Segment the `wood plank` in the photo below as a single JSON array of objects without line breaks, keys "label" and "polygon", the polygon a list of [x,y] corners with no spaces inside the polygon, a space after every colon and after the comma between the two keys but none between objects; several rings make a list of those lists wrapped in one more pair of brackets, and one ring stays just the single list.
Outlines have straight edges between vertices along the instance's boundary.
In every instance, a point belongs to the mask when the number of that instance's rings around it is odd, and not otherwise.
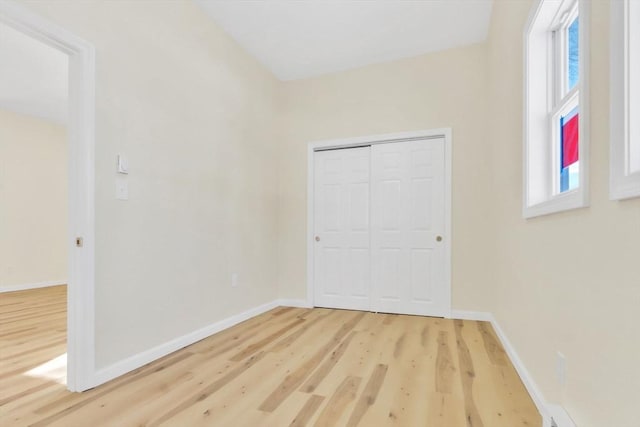
[{"label": "wood plank", "polygon": [[378,364],[374,369],[361,396],[356,405],[347,423],[347,427],[354,427],[358,425],[369,408],[375,404],[378,394],[383,383],[388,370],[388,365]]},{"label": "wood plank", "polygon": [[509,360],[503,347],[494,333],[490,323],[486,322],[476,322],[478,329],[481,333],[486,351],[492,363],[499,366],[508,366]]},{"label": "wood plank", "polygon": [[424,347],[426,347],[429,341],[429,327],[428,325],[424,325],[421,331],[421,345]]},{"label": "wood plank", "polygon": [[338,421],[341,417],[348,405],[355,400],[358,389],[361,381],[360,377],[349,376],[345,378],[327,404],[314,425],[317,427],[332,427],[338,425]]},{"label": "wood plank", "polygon": [[265,411],[270,412],[276,409],[284,399],[286,399],[296,388],[300,386],[311,373],[321,362],[334,347],[339,344],[346,334],[351,331],[362,318],[365,313],[358,313],[348,322],[344,324],[332,338],[332,339],[321,348],[304,364],[293,373],[285,378],[277,389],[273,391],[271,395],[260,405],[259,409]]},{"label": "wood plank", "polygon": [[460,379],[462,383],[464,396],[465,408],[465,416],[469,427],[483,427],[484,425],[473,397],[473,385],[475,374],[474,368],[469,350],[462,334],[462,329],[465,323],[461,320],[454,321],[456,335],[460,370]]},{"label": "wood plank", "polygon": [[308,425],[310,419],[316,412],[324,400],[324,396],[315,395],[311,395],[308,400],[300,411],[293,420],[290,425],[290,427],[304,427]]},{"label": "wood plank", "polygon": [[246,360],[243,364],[238,366],[223,377],[213,382],[202,391],[190,396],[188,399],[184,400],[179,404],[173,407],[166,412],[155,422],[148,425],[152,426],[159,425],[194,404],[205,399],[216,392],[221,388],[245,372],[252,366],[262,359],[265,353],[261,352]]},{"label": "wood plank", "polygon": [[345,352],[356,332],[351,332],[331,354],[331,356],[320,366],[300,389],[301,392],[312,393],[322,381],[331,371],[334,366],[338,363]]},{"label": "wood plank", "polygon": [[29,371],[65,353],[66,342],[66,288],[56,288],[0,294],[0,335],[0,425],[23,426],[63,426],[108,425],[128,426],[187,425],[191,427],[219,425],[258,426],[304,425],[369,426],[427,425],[431,427],[512,427],[517,425],[540,426],[542,421],[490,324],[445,319],[321,309],[278,308],[248,320],[85,393],[70,393],[64,389],[64,370],[52,370],[45,376],[26,375]]},{"label": "wood plank", "polygon": [[444,331],[440,331],[438,335],[438,348],[436,364],[436,391],[440,393],[452,393],[453,387],[454,376],[456,372],[453,361],[451,351],[449,344],[449,339],[448,332]]},{"label": "wood plank", "polygon": [[400,357],[402,354],[404,343],[406,336],[406,334],[402,334],[397,340],[394,347],[394,352],[393,354],[396,359]]},{"label": "wood plank", "polygon": [[432,393],[427,403],[429,408],[428,415],[425,425],[429,427],[471,427],[467,422],[465,415],[464,399],[449,393]]},{"label": "wood plank", "polygon": [[281,336],[290,331],[305,321],[304,319],[296,319],[270,335],[248,346],[242,351],[229,358],[233,361],[240,361],[255,353],[268,345],[274,341]]},{"label": "wood plank", "polygon": [[268,349],[268,351],[273,352],[280,352],[291,346],[299,338],[306,334],[308,329],[314,326],[317,326],[318,322],[324,320],[331,312],[323,313],[319,310],[304,317],[305,322],[303,326],[299,328],[293,333],[280,340]]}]

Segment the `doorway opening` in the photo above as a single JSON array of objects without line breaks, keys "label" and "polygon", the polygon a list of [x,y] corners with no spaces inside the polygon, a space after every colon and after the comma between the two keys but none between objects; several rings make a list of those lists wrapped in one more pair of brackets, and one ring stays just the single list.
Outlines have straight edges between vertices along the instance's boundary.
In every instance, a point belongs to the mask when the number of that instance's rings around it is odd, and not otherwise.
[{"label": "doorway opening", "polygon": [[[63,217],[49,234],[59,246],[57,252],[66,252],[66,259],[53,261],[55,249],[41,250],[50,256],[37,264],[37,247],[44,247],[44,230],[13,229],[14,234],[26,244],[21,261],[13,263],[12,274],[34,274],[47,260],[57,265],[64,264],[62,276],[38,281],[6,284],[4,291],[12,291],[29,284],[34,292],[32,308],[49,309],[53,312],[39,314],[52,317],[49,325],[60,335],[49,337],[48,343],[58,343],[51,350],[44,342],[31,348],[42,356],[51,351],[51,358],[24,371],[16,366],[16,371],[30,378],[42,378],[65,383],[70,391],[82,391],[95,386],[94,350],[94,173],[95,52],[93,46],[62,28],[38,16],[25,7],[11,1],[1,1],[0,6],[0,23],[2,30],[0,44],[0,61],[9,60],[8,51],[18,48],[18,56],[40,51],[22,64],[25,69],[45,71],[42,81],[31,81],[19,95],[10,92],[17,87],[0,87],[0,110],[13,109],[5,114],[7,123],[21,123],[22,129],[36,135],[41,127],[49,129],[48,138],[37,138],[32,135],[22,137],[32,144],[41,139],[54,140],[53,134],[62,134],[61,143],[64,147],[47,157],[42,152],[53,145],[27,148],[27,142],[17,148],[15,144],[7,149],[22,150],[23,161],[35,163],[34,159],[39,155],[43,158],[41,168],[46,168],[49,175],[42,176],[37,168],[10,181],[4,172],[14,174],[18,153],[3,159],[2,163],[12,166],[3,167],[0,174],[1,184],[14,190],[12,197],[22,198],[25,206],[30,202],[39,204],[31,209],[46,214],[47,208],[44,197],[33,194],[47,188],[46,177],[66,175],[67,185],[58,183],[57,192],[47,195],[58,204],[66,207]],[[35,101],[44,99],[37,87],[52,77],[59,84],[61,78],[64,87],[62,100],[54,96],[37,108]],[[21,77],[14,57],[11,63],[1,63],[2,72],[13,73],[15,78]],[[47,111],[55,125],[43,125],[39,122],[47,118],[45,114],[32,114],[39,108]],[[29,179],[35,181],[29,195],[17,184]],[[27,344],[24,349],[14,350],[24,359],[34,355]],[[10,306],[8,293],[0,293],[1,307]],[[28,242],[27,235],[41,239],[40,245]],[[28,266],[29,256],[39,267]],[[66,282],[66,287],[45,287]],[[31,326],[23,325],[23,333],[27,334]],[[55,132],[56,125],[67,132]],[[63,334],[66,314],[66,339]],[[47,328],[43,326],[40,331],[46,335]],[[66,103],[66,108],[60,108],[60,102]],[[23,289],[22,296],[31,290]],[[19,280],[14,276],[5,280]],[[66,348],[66,353],[56,354]],[[6,226],[16,227],[15,222]],[[9,274],[6,268],[1,274]]]},{"label": "doorway opening", "polygon": [[68,55],[0,22],[0,219],[0,257],[2,264],[0,271],[0,289],[3,293],[0,314],[2,320],[3,360],[12,371],[20,370],[24,373],[11,382],[11,395],[16,396],[35,387],[51,382],[66,385],[67,333],[67,273],[69,261],[67,241],[68,231]]}]

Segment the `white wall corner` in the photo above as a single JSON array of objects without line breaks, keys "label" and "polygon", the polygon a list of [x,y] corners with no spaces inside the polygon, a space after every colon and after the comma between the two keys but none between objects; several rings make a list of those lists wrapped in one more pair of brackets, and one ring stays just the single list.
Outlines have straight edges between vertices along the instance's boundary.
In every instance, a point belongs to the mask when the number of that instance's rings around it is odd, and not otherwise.
[{"label": "white wall corner", "polygon": [[91,387],[97,386],[134,370],[167,355],[208,337],[268,311],[281,305],[281,300],[275,300],[219,321],[155,347],[129,357],[104,368],[97,370],[94,374],[91,383]]},{"label": "white wall corner", "polygon": [[64,285],[68,284],[66,279],[57,280],[40,282],[35,283],[12,285],[4,286],[0,286],[0,293],[20,291],[56,286]]}]

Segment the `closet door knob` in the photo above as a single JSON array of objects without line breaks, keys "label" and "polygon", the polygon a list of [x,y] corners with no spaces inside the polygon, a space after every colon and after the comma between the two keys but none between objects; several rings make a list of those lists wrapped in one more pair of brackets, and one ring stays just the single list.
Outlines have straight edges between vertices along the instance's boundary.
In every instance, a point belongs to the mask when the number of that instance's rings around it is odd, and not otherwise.
[{"label": "closet door knob", "polygon": [[436,238],[437,243],[438,242],[441,242],[443,240],[442,236],[438,235]]},{"label": "closet door knob", "polygon": [[319,236],[315,236],[315,241],[318,242],[320,241],[320,237]]}]

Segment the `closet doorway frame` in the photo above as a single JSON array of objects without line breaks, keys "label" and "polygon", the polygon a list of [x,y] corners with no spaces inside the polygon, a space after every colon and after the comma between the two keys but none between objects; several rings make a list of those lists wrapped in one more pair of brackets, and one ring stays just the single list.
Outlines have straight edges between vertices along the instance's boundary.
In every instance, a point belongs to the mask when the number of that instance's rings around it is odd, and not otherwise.
[{"label": "closet doorway frame", "polygon": [[444,280],[446,308],[445,313],[447,318],[451,318],[451,276],[452,229],[452,128],[438,128],[438,129],[414,131],[339,139],[312,141],[307,144],[307,291],[306,306],[315,307],[314,294],[314,246],[315,204],[314,183],[315,179],[314,160],[314,152],[332,149],[354,148],[373,145],[443,138],[445,151],[444,168],[444,208],[445,212],[444,249]]}]

